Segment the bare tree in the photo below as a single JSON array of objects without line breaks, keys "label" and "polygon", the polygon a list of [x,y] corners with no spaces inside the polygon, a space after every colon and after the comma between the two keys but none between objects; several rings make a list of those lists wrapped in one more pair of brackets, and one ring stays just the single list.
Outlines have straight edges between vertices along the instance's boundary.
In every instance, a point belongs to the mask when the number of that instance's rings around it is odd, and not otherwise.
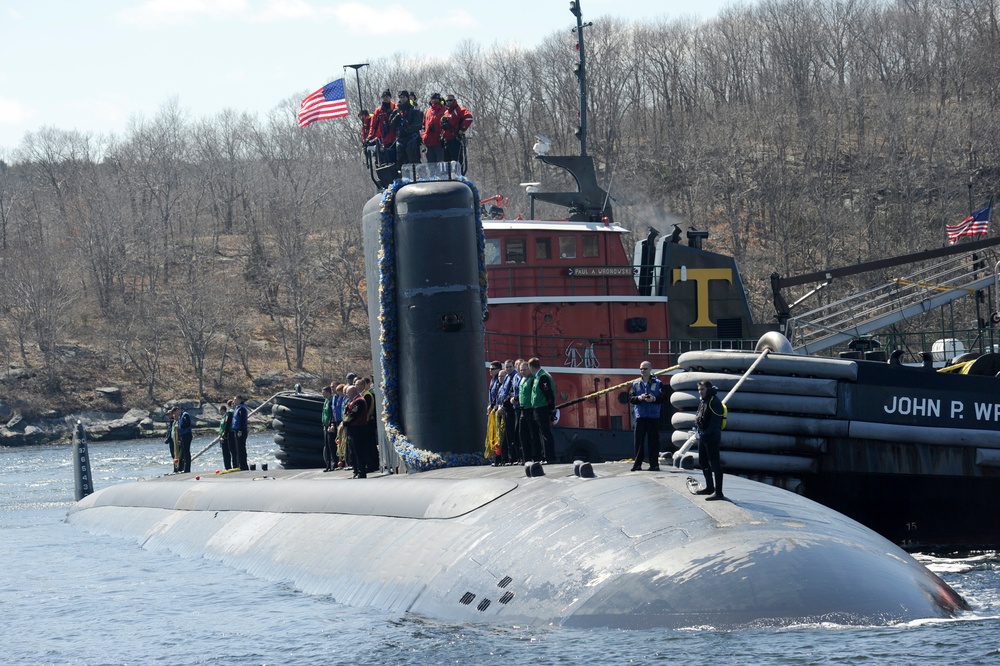
[{"label": "bare tree", "polygon": [[206,359],[210,347],[224,326],[224,320],[212,295],[212,281],[186,283],[185,289],[172,292],[170,296],[177,328],[182,338],[191,368],[198,383],[198,394],[204,396],[204,386]]},{"label": "bare tree", "polygon": [[11,317],[17,324],[22,351],[24,356],[24,342],[29,334],[41,353],[49,379],[54,382],[58,375],[56,366],[58,344],[62,343],[64,331],[69,324],[76,295],[67,285],[59,268],[60,262],[55,252],[24,252],[14,254],[6,264],[5,277],[10,298]]},{"label": "bare tree", "polygon": [[161,360],[168,337],[166,333],[167,328],[160,323],[162,306],[155,297],[147,294],[137,294],[127,306],[123,303],[119,303],[113,309],[113,315],[116,325],[111,327],[112,337],[122,370],[137,372],[146,391],[146,397],[151,402],[155,401],[156,388],[160,377]]}]

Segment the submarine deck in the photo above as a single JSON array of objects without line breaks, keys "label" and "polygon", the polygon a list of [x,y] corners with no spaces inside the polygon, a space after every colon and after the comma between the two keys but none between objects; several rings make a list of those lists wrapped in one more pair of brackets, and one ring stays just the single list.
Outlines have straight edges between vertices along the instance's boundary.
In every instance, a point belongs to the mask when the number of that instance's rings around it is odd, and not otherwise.
[{"label": "submarine deck", "polygon": [[339,602],[454,621],[497,622],[627,628],[702,626],[729,627],[822,620],[850,624],[880,623],[949,616],[965,603],[939,579],[894,545],[853,521],[796,494],[737,477],[726,479],[730,502],[709,502],[688,492],[688,471],[631,472],[629,463],[594,464],[595,478],[576,477],[572,465],[546,465],[545,476],[526,477],[523,467],[450,468],[409,475],[372,475],[359,481],[348,473],[292,470],[201,475],[173,475],[106,488],[86,497],[71,509],[67,520],[95,533],[132,538],[144,548],[167,548],[181,555],[217,559],[270,580],[285,581],[308,593],[328,594]]},{"label": "submarine deck", "polygon": [[[93,497],[93,506],[114,506],[127,505],[179,510],[254,511],[285,513],[317,513],[434,519],[455,518],[480,508],[517,488],[521,483],[532,481],[521,466],[490,467],[480,466],[451,468],[406,475],[375,473],[364,479],[353,479],[349,470],[326,473],[321,470],[294,470],[242,471],[211,475],[189,474],[169,474],[139,483],[156,483],[160,490],[145,493],[140,501],[129,495],[128,485],[111,487]],[[627,477],[657,484],[685,499],[714,522],[716,527],[762,524],[763,516],[740,506],[739,500],[709,502],[688,492],[688,481],[692,476],[690,471],[664,467],[661,471],[631,472],[630,463],[594,464],[595,479],[582,479],[575,476],[573,464],[546,464],[544,479],[576,482],[616,477]],[[233,484],[237,480],[257,482]],[[226,493],[212,492],[225,487]],[[280,483],[292,480],[295,484]]]}]

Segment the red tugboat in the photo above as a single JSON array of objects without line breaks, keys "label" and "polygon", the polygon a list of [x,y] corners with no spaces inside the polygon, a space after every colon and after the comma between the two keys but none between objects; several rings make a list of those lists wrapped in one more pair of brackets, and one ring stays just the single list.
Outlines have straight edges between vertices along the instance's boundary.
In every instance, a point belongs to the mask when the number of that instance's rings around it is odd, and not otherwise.
[{"label": "red tugboat", "polygon": [[[705,349],[753,349],[758,338],[770,328],[754,324],[735,259],[703,249],[708,232],[690,229],[684,234],[678,226],[668,235],[651,228],[630,257],[622,240],[629,230],[615,224],[607,193],[598,186],[590,157],[538,156],[542,162],[568,170],[580,187],[578,192],[533,192],[533,198],[565,206],[570,211],[566,221],[484,220],[489,288],[489,318],[486,323],[486,358],[492,360],[538,357],[556,381],[558,405],[573,404],[562,409],[559,424],[554,429],[557,459],[600,461],[632,457],[631,413],[622,384],[638,376],[639,363],[648,359],[658,370],[673,366],[682,352]],[[670,415],[663,414],[666,431]]]},{"label": "red tugboat", "polygon": [[557,404],[575,406],[562,410],[560,422],[553,430],[557,460],[583,459],[599,461],[632,457],[631,415],[625,387],[613,388],[638,376],[638,366],[644,359],[661,369],[673,366],[683,351],[714,348],[753,349],[758,336],[768,329],[754,326],[738,269],[733,258],[702,249],[709,232],[690,229],[685,233],[675,224],[671,234],[651,228],[629,257],[622,240],[628,230],[615,224],[609,194],[598,185],[593,160],[587,156],[587,105],[584,24],[578,1],[569,3],[576,20],[578,62],[574,68],[580,88],[579,125],[580,157],[548,156],[548,141],[540,137],[536,148],[537,160],[567,170],[577,185],[577,192],[531,192],[532,199],[562,206],[570,212],[566,221],[484,222],[489,290],[489,318],[486,323],[486,358],[493,361],[537,356],[556,381]]}]

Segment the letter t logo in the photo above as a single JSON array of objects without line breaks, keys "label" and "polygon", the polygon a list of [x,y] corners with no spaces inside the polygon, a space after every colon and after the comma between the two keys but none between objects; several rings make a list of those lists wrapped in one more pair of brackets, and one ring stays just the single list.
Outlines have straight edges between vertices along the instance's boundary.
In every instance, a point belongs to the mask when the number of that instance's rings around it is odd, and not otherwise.
[{"label": "letter t logo", "polygon": [[[709,317],[709,282],[715,280],[724,280],[732,285],[732,270],[728,268],[686,268],[687,280],[695,282],[696,290],[697,320],[689,326],[694,327],[715,327],[716,325]],[[674,268],[672,272],[672,285],[681,280],[681,269]]]}]

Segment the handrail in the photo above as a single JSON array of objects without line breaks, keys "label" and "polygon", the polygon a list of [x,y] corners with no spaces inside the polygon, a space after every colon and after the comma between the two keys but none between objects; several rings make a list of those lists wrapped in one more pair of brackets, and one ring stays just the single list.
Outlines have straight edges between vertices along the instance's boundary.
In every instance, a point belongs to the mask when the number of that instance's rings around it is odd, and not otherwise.
[{"label": "handrail", "polygon": [[[904,277],[891,278],[872,288],[861,291],[789,319],[786,334],[792,340],[796,349],[814,353],[834,345],[846,338],[868,333],[909,317],[941,306],[995,282],[995,276],[979,277],[983,269],[982,260],[967,255],[935,263]],[[970,269],[965,260],[974,260]]]},{"label": "handrail", "polygon": [[[767,357],[771,350],[769,349],[764,349],[759,356],[748,368],[733,387],[721,401],[724,406],[730,398],[740,387],[761,362]],[[680,467],[682,458],[693,446],[698,440],[694,437],[689,437],[682,447],[672,455],[672,464],[676,467]]]},{"label": "handrail", "polygon": [[612,266],[590,263],[586,261],[560,260],[560,263],[542,264],[516,263],[512,264],[500,263],[487,266],[489,277],[489,291],[492,298],[512,297],[524,290],[530,290],[532,296],[637,296],[639,292],[635,282],[636,272],[641,269],[657,270],[656,266],[637,266],[626,264]]},{"label": "handrail", "polygon": [[513,333],[487,330],[486,335],[487,358],[496,360],[538,357],[548,369],[570,368],[613,369],[628,368],[632,370],[644,359],[664,366],[674,363],[681,354],[688,351],[711,349],[738,349],[753,351],[757,343],[757,338],[640,338],[623,335],[609,338],[559,335],[542,335],[531,333]]},{"label": "handrail", "polygon": [[[272,396],[248,413],[248,418],[256,413],[266,405],[279,396],[286,395],[298,395],[302,393],[297,387],[295,391],[285,390],[281,391]],[[220,436],[216,436],[208,445],[196,454],[192,456],[191,460],[192,462],[206,452],[220,440]]]}]

